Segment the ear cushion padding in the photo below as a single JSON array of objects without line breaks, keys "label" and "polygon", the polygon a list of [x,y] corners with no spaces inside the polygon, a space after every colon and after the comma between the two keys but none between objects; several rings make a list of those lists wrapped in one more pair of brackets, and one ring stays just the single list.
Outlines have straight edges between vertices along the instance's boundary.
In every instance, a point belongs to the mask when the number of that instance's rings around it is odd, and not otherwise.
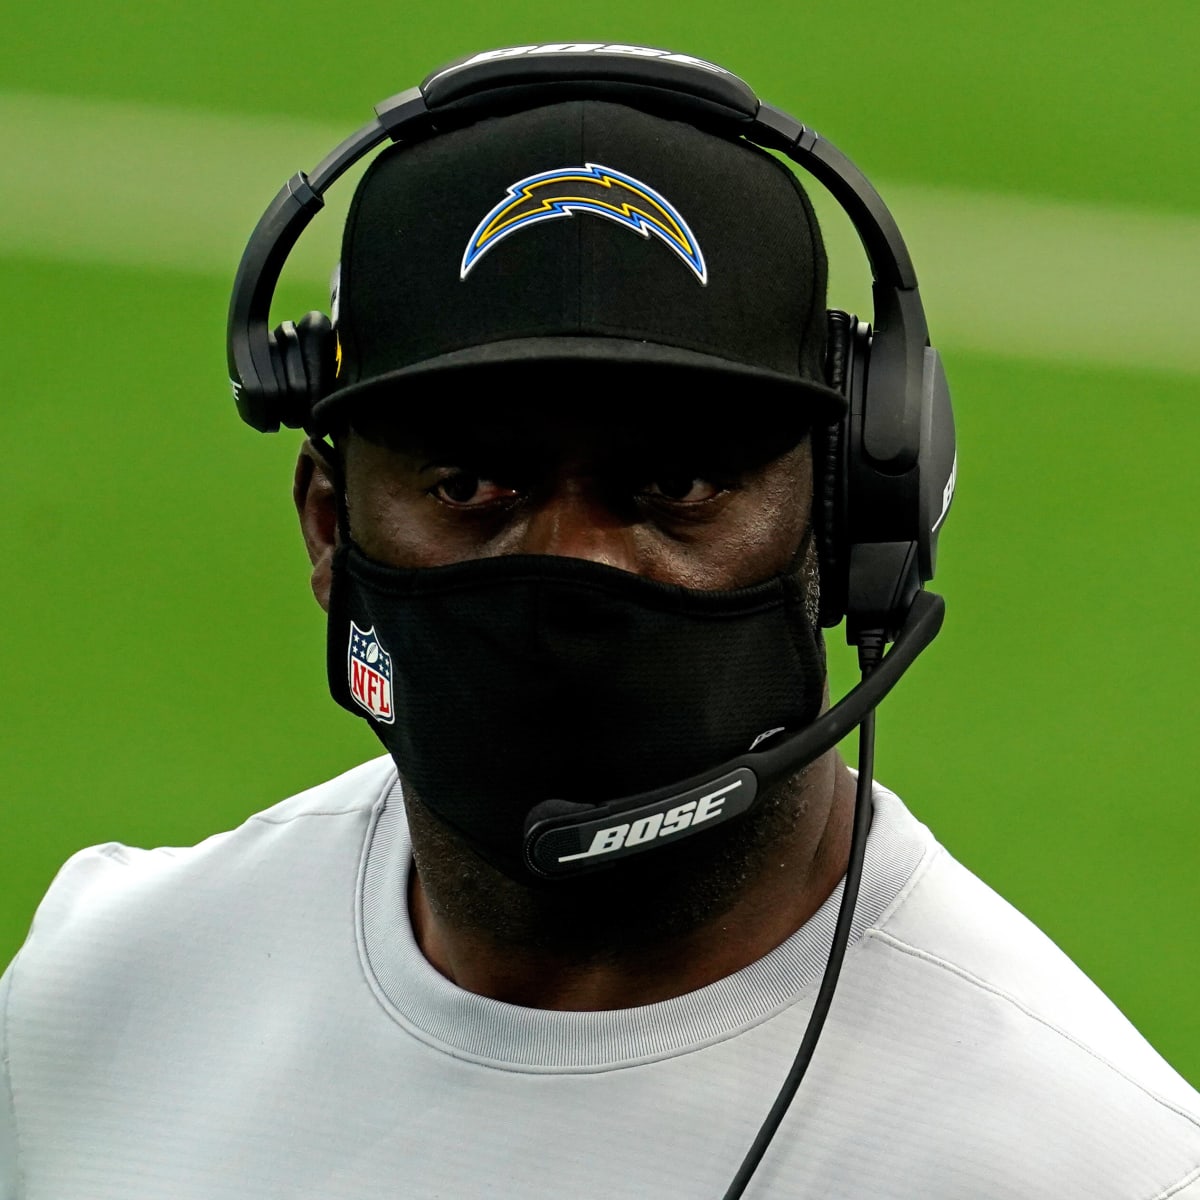
[{"label": "ear cushion padding", "polygon": [[334,379],[336,364],[336,354],[332,323],[329,317],[318,311],[310,311],[297,323],[298,347],[302,359],[306,382],[307,404],[303,415],[305,425],[310,420],[312,409],[316,402],[330,390]]},{"label": "ear cushion padding", "polygon": [[277,400],[279,422],[291,428],[307,427],[311,419],[312,406],[330,386],[334,372],[334,345],[331,322],[325,314],[314,311],[307,314],[297,322],[285,321],[275,329],[271,337],[271,343],[284,377],[285,387]]},{"label": "ear cushion padding", "polygon": [[[813,459],[813,519],[820,570],[820,622],[825,628],[838,624],[844,615],[846,594],[846,564],[843,560],[843,462],[845,423],[844,419],[830,424],[814,426],[812,437]],[[827,384],[846,395],[849,376],[849,358],[852,353],[854,318],[838,309],[827,312],[827,330],[825,367]]]}]

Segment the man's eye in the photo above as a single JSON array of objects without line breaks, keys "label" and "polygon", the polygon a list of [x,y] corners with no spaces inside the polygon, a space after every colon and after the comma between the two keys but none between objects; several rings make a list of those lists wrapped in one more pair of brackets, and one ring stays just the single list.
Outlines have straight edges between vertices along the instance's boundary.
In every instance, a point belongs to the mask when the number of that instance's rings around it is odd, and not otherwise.
[{"label": "man's eye", "polygon": [[474,507],[484,507],[508,502],[520,495],[517,489],[469,472],[459,471],[448,474],[436,482],[429,490],[437,499],[450,506],[463,508]]},{"label": "man's eye", "polygon": [[713,498],[724,489],[704,477],[681,475],[675,476],[665,476],[651,481],[642,490],[644,495],[681,504],[699,504]]}]

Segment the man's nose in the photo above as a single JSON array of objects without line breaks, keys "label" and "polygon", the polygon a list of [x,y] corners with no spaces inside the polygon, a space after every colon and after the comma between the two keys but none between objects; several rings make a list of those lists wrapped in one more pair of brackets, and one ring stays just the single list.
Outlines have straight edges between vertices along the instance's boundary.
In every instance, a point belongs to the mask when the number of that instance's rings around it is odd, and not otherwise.
[{"label": "man's nose", "polygon": [[558,487],[532,510],[522,538],[521,553],[578,558],[633,572],[638,570],[633,522],[628,515],[616,511],[616,505],[601,494],[597,487],[574,483]]}]

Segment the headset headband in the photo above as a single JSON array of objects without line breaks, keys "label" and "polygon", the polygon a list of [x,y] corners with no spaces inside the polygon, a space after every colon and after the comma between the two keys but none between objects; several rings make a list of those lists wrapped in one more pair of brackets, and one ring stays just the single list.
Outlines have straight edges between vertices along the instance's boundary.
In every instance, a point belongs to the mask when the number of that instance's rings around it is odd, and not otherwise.
[{"label": "headset headband", "polygon": [[862,242],[873,274],[872,366],[898,381],[898,402],[864,413],[863,448],[882,470],[897,474],[912,468],[918,456],[923,351],[929,337],[911,260],[895,220],[870,182],[835,146],[781,110],[760,102],[745,82],[722,67],[688,56],[636,46],[578,43],[511,47],[469,56],[431,74],[421,84],[377,104],[375,117],[324,157],[310,173],[297,172],[282,188],[254,228],[236,274],[229,314],[227,352],[234,397],[243,419],[259,430],[275,431],[288,381],[278,378],[270,337],[270,306],[284,263],[305,227],[324,204],[323,195],[347,170],[382,142],[413,143],[481,118],[570,99],[602,99],[685,121],[713,132],[779,151],[817,179],[842,205]]}]

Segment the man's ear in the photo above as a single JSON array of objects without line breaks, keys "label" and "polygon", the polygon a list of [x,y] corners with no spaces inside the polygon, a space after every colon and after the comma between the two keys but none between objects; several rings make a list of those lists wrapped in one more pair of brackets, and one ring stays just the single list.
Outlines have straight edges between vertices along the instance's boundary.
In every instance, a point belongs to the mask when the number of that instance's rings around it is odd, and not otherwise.
[{"label": "man's ear", "polygon": [[310,439],[306,439],[300,450],[293,482],[293,497],[306,547],[313,567],[311,584],[314,595],[323,610],[328,613],[333,555],[338,543],[337,506],[333,467],[324,450]]}]

